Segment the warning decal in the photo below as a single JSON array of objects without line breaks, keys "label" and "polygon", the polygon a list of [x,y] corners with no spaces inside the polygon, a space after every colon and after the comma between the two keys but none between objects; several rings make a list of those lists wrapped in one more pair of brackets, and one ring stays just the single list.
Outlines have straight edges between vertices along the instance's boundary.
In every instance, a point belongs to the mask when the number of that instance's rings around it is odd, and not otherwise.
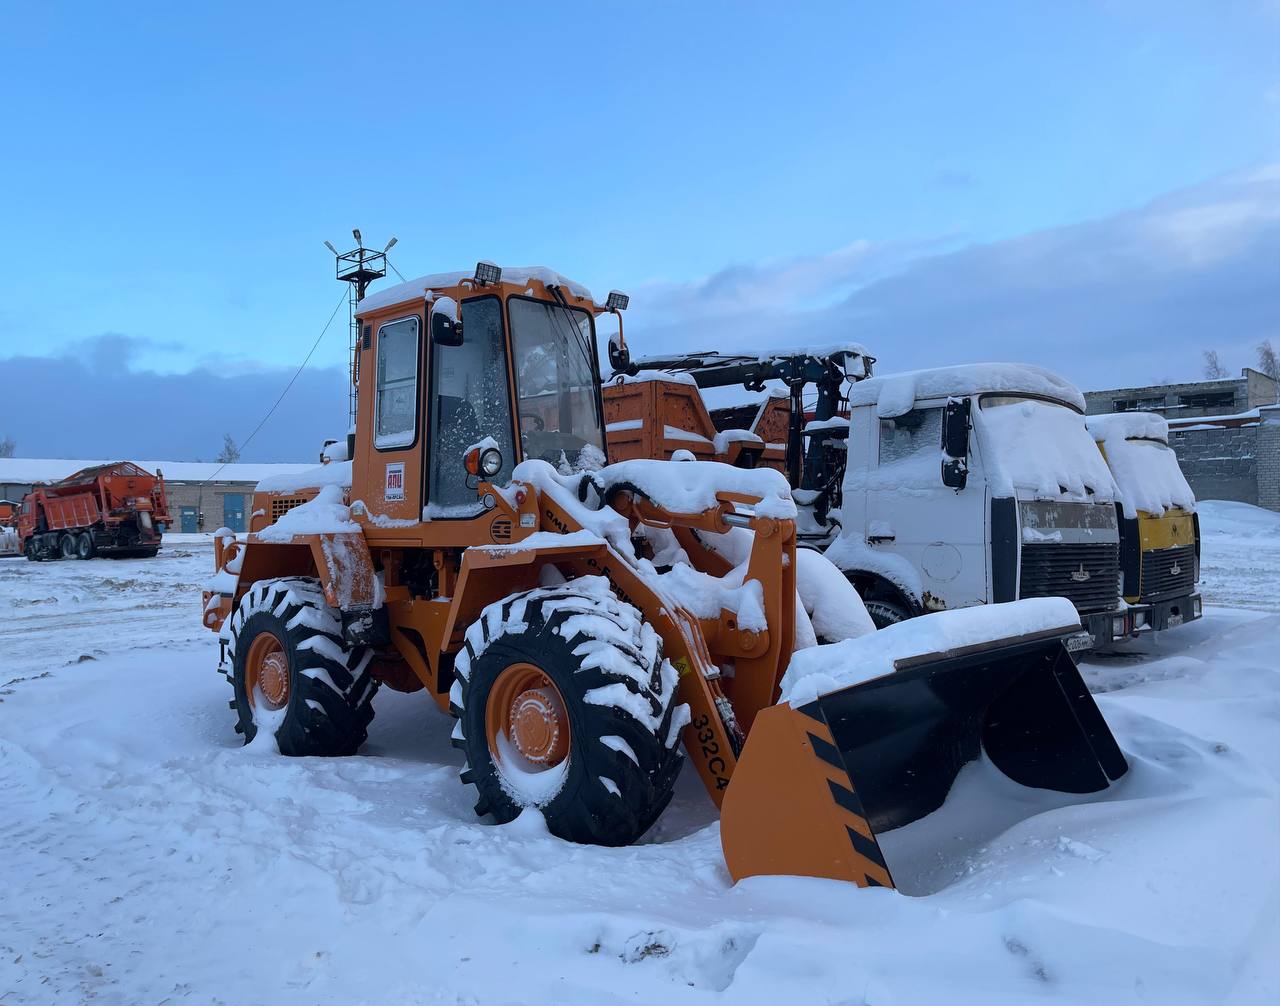
[{"label": "warning decal", "polygon": [[385,486],[384,499],[388,501],[401,501],[405,500],[404,489],[404,462],[386,464]]}]

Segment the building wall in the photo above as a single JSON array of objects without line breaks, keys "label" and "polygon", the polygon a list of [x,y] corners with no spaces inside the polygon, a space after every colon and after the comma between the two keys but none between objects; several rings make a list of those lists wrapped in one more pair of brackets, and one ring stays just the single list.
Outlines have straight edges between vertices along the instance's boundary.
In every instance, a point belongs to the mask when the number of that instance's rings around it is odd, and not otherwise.
[{"label": "building wall", "polygon": [[[1110,389],[1085,393],[1087,413],[1091,415],[1133,410],[1154,412],[1173,420],[1240,413],[1259,407],[1277,403],[1277,383],[1268,376],[1250,368],[1244,368],[1241,378],[1151,386]],[[1218,402],[1202,403],[1205,396],[1217,396]]]},{"label": "building wall", "polygon": [[1170,444],[1177,456],[1181,469],[1197,499],[1217,499],[1259,504],[1258,455],[1258,425],[1170,431]]},{"label": "building wall", "polygon": [[1258,505],[1280,512],[1280,405],[1261,408],[1261,421],[1257,429],[1257,481]]},{"label": "building wall", "polygon": [[244,516],[247,523],[251,510],[252,498],[256,482],[225,482],[217,481],[204,484],[166,482],[166,493],[174,530],[180,530],[180,514],[183,506],[195,507],[204,514],[203,531],[212,532],[224,524],[224,498],[227,493],[241,494],[244,498]]}]

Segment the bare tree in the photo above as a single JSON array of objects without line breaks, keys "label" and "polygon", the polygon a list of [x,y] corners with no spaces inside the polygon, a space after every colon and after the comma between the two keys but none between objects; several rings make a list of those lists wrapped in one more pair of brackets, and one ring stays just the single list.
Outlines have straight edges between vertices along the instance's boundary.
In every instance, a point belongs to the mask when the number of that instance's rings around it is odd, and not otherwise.
[{"label": "bare tree", "polygon": [[0,458],[10,458],[14,457],[16,449],[16,443],[12,437],[7,436],[0,440]]},{"label": "bare tree", "polygon": [[240,450],[228,432],[224,436],[224,442],[222,450],[215,460],[220,463],[233,463],[239,460],[240,456]]},{"label": "bare tree", "polygon": [[1263,341],[1257,348],[1258,358],[1258,369],[1269,376],[1274,380],[1280,381],[1280,360],[1269,338]]},{"label": "bare tree", "polygon": [[1229,375],[1221,363],[1217,351],[1213,349],[1203,350],[1203,367],[1204,377],[1208,380],[1219,380],[1224,379]]}]

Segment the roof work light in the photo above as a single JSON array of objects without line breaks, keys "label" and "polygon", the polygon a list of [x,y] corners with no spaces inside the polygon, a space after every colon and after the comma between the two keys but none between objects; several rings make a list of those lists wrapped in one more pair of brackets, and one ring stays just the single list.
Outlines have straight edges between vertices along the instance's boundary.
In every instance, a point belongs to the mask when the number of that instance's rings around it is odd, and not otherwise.
[{"label": "roof work light", "polygon": [[608,295],[606,303],[606,308],[611,311],[622,311],[627,309],[629,304],[629,296],[617,290],[612,290]]},{"label": "roof work light", "polygon": [[475,274],[475,281],[481,286],[496,284],[501,281],[501,268],[492,262],[486,261],[481,261],[477,263]]}]

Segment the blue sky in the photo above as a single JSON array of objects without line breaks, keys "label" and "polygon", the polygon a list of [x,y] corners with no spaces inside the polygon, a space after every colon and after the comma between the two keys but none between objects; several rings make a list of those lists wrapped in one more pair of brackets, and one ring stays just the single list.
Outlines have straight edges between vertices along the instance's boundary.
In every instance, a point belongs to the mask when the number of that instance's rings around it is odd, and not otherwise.
[{"label": "blue sky", "polygon": [[[7,119],[0,173],[6,231],[22,265],[0,307],[0,357],[41,375],[60,371],[84,393],[122,401],[179,372],[202,418],[136,437],[123,453],[210,456],[225,429],[242,436],[311,344],[339,296],[324,238],[346,247],[354,224],[372,241],[400,238],[391,258],[405,275],[468,267],[477,259],[552,266],[602,291],[616,286],[634,294],[628,334],[640,352],[680,345],[817,341],[809,333],[867,341],[886,369],[1011,355],[1058,368],[1083,385],[1197,376],[1200,348],[1218,345],[1230,369],[1252,362],[1255,341],[1279,325],[1275,165],[1280,159],[1280,4],[1274,0],[1024,3],[437,5],[370,5],[359,20],[336,5],[13,6],[0,11],[0,69]],[[313,455],[313,443],[346,413],[340,390],[346,336],[336,325],[317,352],[309,392],[260,434],[261,458]],[[1071,334],[1039,332],[1035,289],[1087,337],[1124,311],[1123,337],[1178,339],[1178,352],[1107,361],[1101,352],[1070,352]],[[22,454],[120,454],[75,431],[21,420],[5,418]],[[1082,285],[1081,262],[1122,260],[1119,271]],[[968,312],[953,329],[929,305],[955,305],[958,285]]]}]

